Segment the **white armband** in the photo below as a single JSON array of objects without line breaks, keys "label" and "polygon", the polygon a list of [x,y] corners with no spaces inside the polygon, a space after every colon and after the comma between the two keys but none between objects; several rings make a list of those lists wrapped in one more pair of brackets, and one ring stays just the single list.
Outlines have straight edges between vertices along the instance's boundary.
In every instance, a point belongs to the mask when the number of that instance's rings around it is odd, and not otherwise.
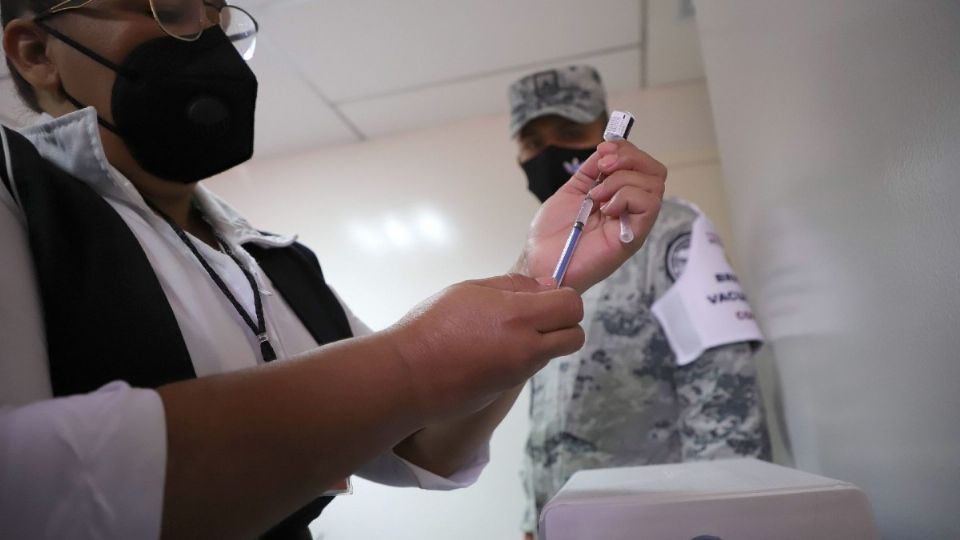
[{"label": "white armband", "polygon": [[757,342],[764,340],[755,320],[753,313],[737,277],[727,261],[722,243],[711,221],[702,214],[694,220],[686,263],[677,281],[652,307],[653,314],[657,317],[676,356],[677,364],[683,366],[693,361],[709,348],[734,343],[750,341]]}]

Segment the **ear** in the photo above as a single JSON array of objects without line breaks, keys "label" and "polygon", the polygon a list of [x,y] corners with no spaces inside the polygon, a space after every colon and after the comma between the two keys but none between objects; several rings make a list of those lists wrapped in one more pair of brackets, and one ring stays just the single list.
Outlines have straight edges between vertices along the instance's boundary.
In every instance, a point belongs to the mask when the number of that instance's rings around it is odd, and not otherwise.
[{"label": "ear", "polygon": [[2,42],[4,51],[14,68],[34,89],[39,98],[42,94],[58,95],[60,90],[60,75],[57,67],[48,54],[48,34],[30,20],[23,18],[18,18],[9,22],[3,32]]}]

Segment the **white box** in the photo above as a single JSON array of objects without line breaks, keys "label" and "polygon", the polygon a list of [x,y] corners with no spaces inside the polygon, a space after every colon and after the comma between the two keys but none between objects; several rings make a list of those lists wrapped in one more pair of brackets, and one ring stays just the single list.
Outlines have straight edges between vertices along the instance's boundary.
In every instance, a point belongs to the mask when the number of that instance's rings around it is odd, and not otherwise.
[{"label": "white box", "polygon": [[587,470],[575,473],[554,498],[546,504],[540,518],[540,538],[548,540],[874,540],[878,538],[869,504],[863,492],[852,484],[752,459],[737,459],[639,467]]}]

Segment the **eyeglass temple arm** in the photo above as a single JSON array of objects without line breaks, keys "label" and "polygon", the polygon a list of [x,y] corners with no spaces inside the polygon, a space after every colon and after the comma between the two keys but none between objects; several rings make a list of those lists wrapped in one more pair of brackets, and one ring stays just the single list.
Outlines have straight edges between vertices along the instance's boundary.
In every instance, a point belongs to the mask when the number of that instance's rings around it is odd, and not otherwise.
[{"label": "eyeglass temple arm", "polygon": [[93,1],[91,0],[80,0],[80,2],[73,5],[77,0],[64,0],[42,11],[34,17],[35,20],[41,20],[60,12],[75,9],[81,8]]},{"label": "eyeglass temple arm", "polygon": [[257,32],[254,28],[254,30],[250,30],[243,32],[227,35],[228,39],[232,42],[240,41],[241,40],[257,34]]}]

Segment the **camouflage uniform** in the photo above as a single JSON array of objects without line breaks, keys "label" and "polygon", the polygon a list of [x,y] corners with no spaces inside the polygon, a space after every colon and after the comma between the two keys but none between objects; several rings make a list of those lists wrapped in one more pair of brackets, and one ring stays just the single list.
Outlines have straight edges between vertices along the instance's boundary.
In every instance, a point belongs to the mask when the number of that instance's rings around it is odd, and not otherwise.
[{"label": "camouflage uniform", "polygon": [[[665,200],[656,224],[642,249],[607,279],[584,293],[586,345],[576,354],[554,360],[531,380],[531,429],[527,443],[524,479],[528,500],[523,530],[534,531],[541,508],[576,471],[583,469],[654,464],[750,455],[768,460],[770,451],[750,344],[736,343],[710,349],[689,365],[678,367],[667,339],[651,311],[652,303],[667,291],[678,276],[678,247],[688,238],[698,211],[676,200]],[[675,262],[668,271],[668,257]]]}]

